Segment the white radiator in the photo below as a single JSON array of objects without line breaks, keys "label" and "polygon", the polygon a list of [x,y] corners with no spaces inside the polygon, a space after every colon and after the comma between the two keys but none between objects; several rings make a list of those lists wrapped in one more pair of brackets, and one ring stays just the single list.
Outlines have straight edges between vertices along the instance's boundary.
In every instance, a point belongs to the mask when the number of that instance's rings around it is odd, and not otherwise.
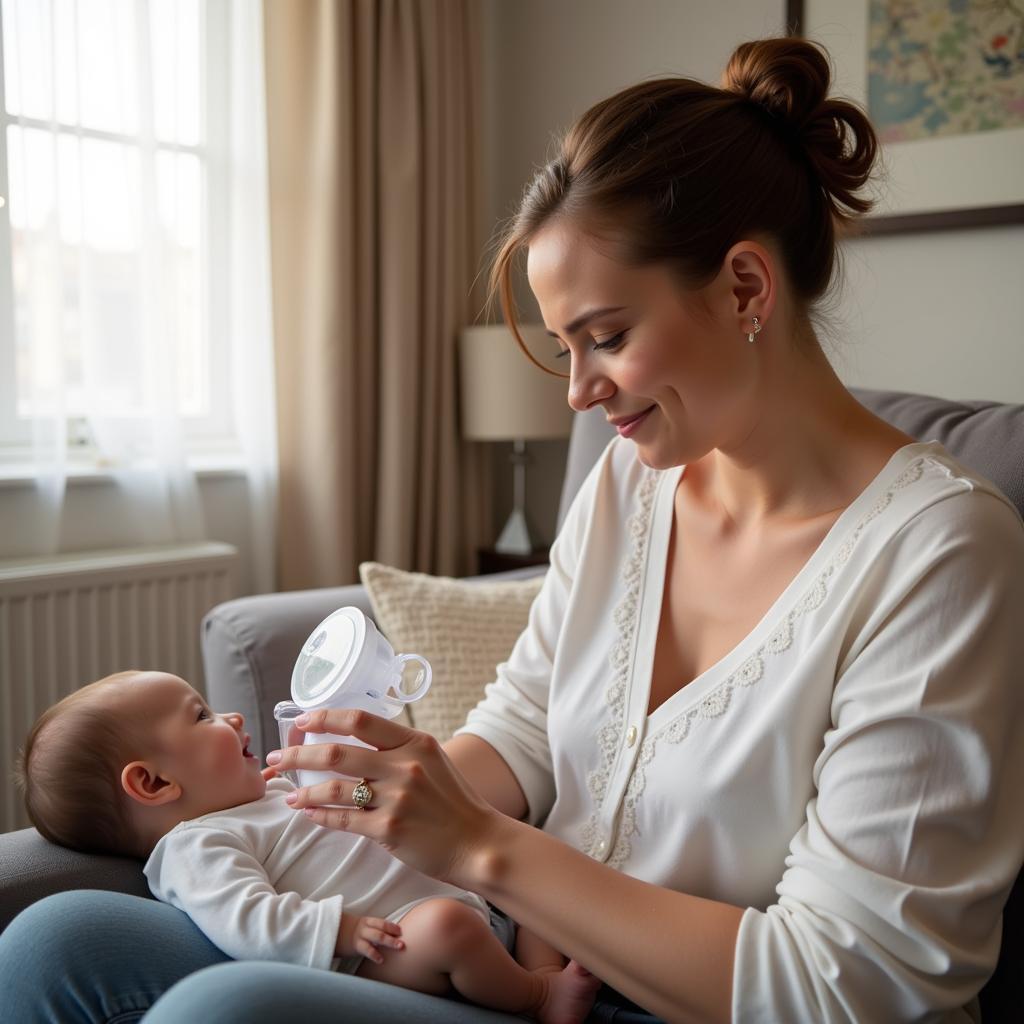
[{"label": "white radiator", "polygon": [[0,767],[0,832],[28,825],[21,798],[13,784],[13,763],[30,727],[43,710],[82,685],[116,671],[133,668],[163,670],[181,676],[202,691],[204,687],[199,642],[202,615],[217,604],[237,595],[238,555],[236,548],[222,543],[201,543],[62,555],[51,558],[0,561]]}]

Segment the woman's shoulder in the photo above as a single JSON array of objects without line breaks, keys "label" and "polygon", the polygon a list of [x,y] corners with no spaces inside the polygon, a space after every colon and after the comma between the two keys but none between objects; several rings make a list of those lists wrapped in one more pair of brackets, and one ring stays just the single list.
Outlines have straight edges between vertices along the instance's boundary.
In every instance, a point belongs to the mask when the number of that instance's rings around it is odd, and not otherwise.
[{"label": "woman's shoulder", "polygon": [[970,528],[986,527],[1005,532],[1007,536],[1024,536],[1024,521],[1017,506],[993,481],[952,454],[938,440],[912,445],[914,456],[904,476],[914,479],[919,476],[923,484],[916,495],[922,521],[932,525],[944,521]]},{"label": "woman's shoulder", "polygon": [[967,562],[983,573],[997,571],[1000,565],[1018,572],[1024,564],[1024,522],[1017,507],[994,482],[953,455],[940,442],[932,441],[908,446],[909,458],[877,503],[876,509],[888,503],[900,511],[886,545],[893,556],[901,559],[909,557],[920,566],[922,560],[937,561],[955,554],[967,555]]}]

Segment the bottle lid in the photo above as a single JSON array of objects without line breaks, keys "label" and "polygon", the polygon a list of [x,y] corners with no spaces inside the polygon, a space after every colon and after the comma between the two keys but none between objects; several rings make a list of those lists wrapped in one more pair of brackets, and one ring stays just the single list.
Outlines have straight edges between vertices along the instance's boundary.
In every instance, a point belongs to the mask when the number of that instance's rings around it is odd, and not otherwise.
[{"label": "bottle lid", "polygon": [[325,618],[304,644],[294,666],[291,681],[291,695],[296,704],[305,710],[313,710],[331,703],[336,704],[345,690],[359,675],[364,660],[373,658],[374,650],[368,650],[366,618],[358,608],[344,606]]}]

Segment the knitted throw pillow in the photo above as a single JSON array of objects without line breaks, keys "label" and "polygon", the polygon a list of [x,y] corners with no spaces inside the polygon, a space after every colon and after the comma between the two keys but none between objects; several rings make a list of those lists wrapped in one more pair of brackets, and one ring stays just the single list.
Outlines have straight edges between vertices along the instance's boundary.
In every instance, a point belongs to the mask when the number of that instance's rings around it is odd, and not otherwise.
[{"label": "knitted throw pillow", "polygon": [[406,571],[373,562],[364,562],[359,566],[360,578],[368,593],[377,626],[398,653],[414,653],[425,657],[432,667],[432,686],[423,699],[407,706],[415,728],[430,733],[443,743],[464,723],[468,713],[482,698],[485,685],[496,678],[495,667],[507,658],[527,622],[530,607],[543,582],[543,575],[524,580],[484,581],[475,582]]}]

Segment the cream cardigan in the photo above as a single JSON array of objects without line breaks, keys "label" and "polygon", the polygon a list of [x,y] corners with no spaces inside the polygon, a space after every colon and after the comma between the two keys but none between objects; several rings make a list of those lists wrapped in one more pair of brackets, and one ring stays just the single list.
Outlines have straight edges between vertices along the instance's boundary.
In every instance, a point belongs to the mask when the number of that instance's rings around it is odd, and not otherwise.
[{"label": "cream cardigan", "polygon": [[653,472],[638,461],[632,443],[614,439],[583,485],[551,550],[551,566],[523,633],[463,729],[488,741],[506,759],[528,798],[529,820],[600,861],[654,884],[744,907],[734,966],[733,1019],[739,1022],[840,1021],[959,1020],[997,961],[1002,905],[1024,856],[1024,728],[1021,669],[1024,659],[1024,527],[1015,508],[993,484],[959,464],[937,441],[903,446],[835,523],[820,546],[752,632],[723,659],[646,715],[676,487],[684,468]]}]

